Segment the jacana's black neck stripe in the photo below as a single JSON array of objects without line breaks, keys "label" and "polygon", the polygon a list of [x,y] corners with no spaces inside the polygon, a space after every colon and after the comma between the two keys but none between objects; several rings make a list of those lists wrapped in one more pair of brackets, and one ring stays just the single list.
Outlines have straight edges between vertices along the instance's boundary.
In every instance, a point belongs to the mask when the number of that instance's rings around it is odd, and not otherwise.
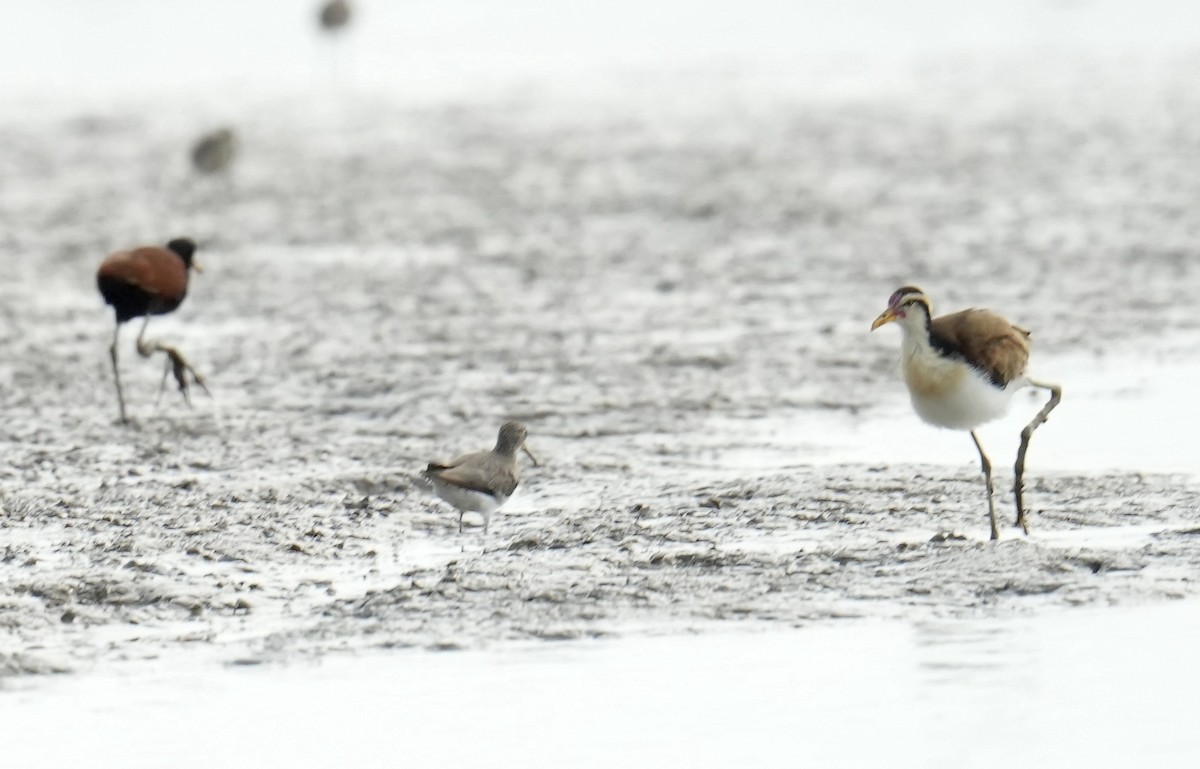
[{"label": "jacana's black neck stripe", "polygon": [[970,359],[963,348],[950,339],[936,333],[927,312],[926,327],[927,336],[930,345],[938,355],[945,358],[962,362],[975,369],[988,379],[990,383],[999,388],[1003,389],[1007,384],[997,372],[987,367],[978,365],[978,363]]},{"label": "jacana's black neck stripe", "polygon": [[927,301],[923,299],[917,299],[914,304],[920,304],[924,308],[926,336],[930,345],[936,353],[942,357],[966,362],[966,357],[961,347],[952,340],[937,333],[933,328],[930,307]]},{"label": "jacana's black neck stripe", "polygon": [[930,346],[942,357],[958,360],[967,361],[962,348],[951,340],[935,332],[932,326],[931,319],[926,312],[925,329]]}]

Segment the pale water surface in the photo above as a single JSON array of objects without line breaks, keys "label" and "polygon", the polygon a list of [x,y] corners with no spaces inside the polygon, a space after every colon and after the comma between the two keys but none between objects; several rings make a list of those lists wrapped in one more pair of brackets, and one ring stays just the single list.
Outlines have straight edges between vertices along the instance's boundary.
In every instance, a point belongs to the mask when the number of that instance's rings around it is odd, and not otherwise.
[{"label": "pale water surface", "polygon": [[[1089,472],[1118,470],[1196,475],[1200,470],[1200,454],[1190,425],[1200,425],[1200,365],[1193,360],[1196,341],[1181,336],[1181,347],[1189,352],[1176,356],[1107,357],[1085,354],[1035,357],[1046,373],[1038,377],[1064,386],[1064,399],[1034,436],[1027,457],[1027,471],[1031,476],[1040,471]],[[877,406],[859,415],[833,409],[823,413],[772,414],[770,418],[723,425],[743,438],[727,448],[713,446],[714,463],[725,468],[781,467],[796,462],[869,463],[900,459],[917,463],[978,465],[978,456],[967,432],[938,429],[922,422],[914,413],[898,374],[893,389]],[[978,429],[998,475],[1009,473],[1022,430],[1048,399],[1047,391],[1030,387],[1014,396],[1008,416]],[[899,346],[894,336],[885,343]]]},{"label": "pale water surface", "polygon": [[6,764],[38,767],[397,766],[727,767],[790,764],[825,767],[1193,766],[1200,755],[1195,736],[1200,680],[1200,605],[1183,601],[1142,607],[1086,610],[1001,621],[849,622],[790,630],[716,632],[697,636],[647,637],[557,645],[533,644],[480,652],[436,653],[412,651],[329,657],[319,663],[260,668],[216,668],[192,656],[100,671],[82,677],[16,682],[0,701],[0,720],[6,727]]}]

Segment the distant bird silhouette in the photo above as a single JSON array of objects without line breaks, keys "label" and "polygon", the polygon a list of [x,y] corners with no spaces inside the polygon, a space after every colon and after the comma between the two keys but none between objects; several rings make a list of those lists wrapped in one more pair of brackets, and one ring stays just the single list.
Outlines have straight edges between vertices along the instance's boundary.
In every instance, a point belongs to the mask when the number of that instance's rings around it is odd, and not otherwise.
[{"label": "distant bird silhouette", "polygon": [[164,386],[168,372],[172,373],[186,402],[190,405],[188,394],[188,376],[212,397],[202,378],[175,348],[158,342],[148,342],[143,339],[150,316],[170,313],[180,305],[186,296],[190,271],[202,272],[200,266],[192,260],[197,246],[189,238],[177,238],[169,242],[166,247],[146,246],[115,252],[103,260],[97,272],[97,285],[105,301],[115,309],[116,326],[110,351],[122,424],[128,421],[118,365],[118,342],[121,325],[130,319],[144,316],[146,320],[137,339],[137,350],[142,357],[149,357],[156,352],[162,352],[167,356],[168,364],[163,376]]},{"label": "distant bird silhouette", "polygon": [[335,33],[348,25],[352,15],[351,5],[345,0],[330,0],[321,7],[319,14],[319,21],[323,29],[331,33]]},{"label": "distant bird silhouette", "polygon": [[236,154],[238,141],[235,132],[229,128],[221,128],[200,137],[193,146],[191,155],[193,166],[199,171],[206,174],[213,174],[226,170],[231,164]]}]

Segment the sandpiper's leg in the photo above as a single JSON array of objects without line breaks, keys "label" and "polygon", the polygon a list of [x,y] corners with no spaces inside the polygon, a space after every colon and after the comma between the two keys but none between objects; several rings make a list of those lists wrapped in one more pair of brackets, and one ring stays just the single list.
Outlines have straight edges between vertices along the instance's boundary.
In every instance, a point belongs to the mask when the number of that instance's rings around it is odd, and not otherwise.
[{"label": "sandpiper's leg", "polygon": [[483,529],[483,534],[486,536],[488,532],[490,521],[490,514],[485,512],[483,515],[484,524]]},{"label": "sandpiper's leg", "polygon": [[127,423],[127,419],[122,387],[119,371],[118,356],[118,343],[119,339],[120,323],[118,322],[115,329],[112,343],[110,349],[110,355],[113,368],[116,389],[118,397],[120,420],[123,423]]},{"label": "sandpiper's leg", "polygon": [[143,325],[137,340],[137,350],[142,357],[150,357],[157,352],[162,352],[168,357],[170,368],[186,403],[190,406],[188,375],[211,399],[212,395],[203,379],[176,348],[160,342],[143,340],[150,316],[146,316],[146,321]]},{"label": "sandpiper's leg", "polygon": [[462,528],[463,522],[464,512],[460,510],[459,518],[458,523],[458,530],[459,534],[462,534]]},{"label": "sandpiper's leg", "polygon": [[990,526],[991,528],[991,540],[998,540],[999,534],[993,499],[993,484],[991,472],[991,464],[975,432],[972,430],[970,434],[979,452],[981,463],[981,468],[985,478]]},{"label": "sandpiper's leg", "polygon": [[1030,385],[1049,390],[1051,394],[1050,399],[1029,424],[1023,429],[1016,460],[1015,467],[1014,493],[1017,510],[1017,518],[1016,525],[1020,526],[1027,535],[1028,527],[1025,509],[1023,502],[1023,480],[1025,457],[1032,434],[1037,427],[1046,422],[1049,414],[1061,401],[1062,389],[1059,385],[1037,382],[1030,379]]}]

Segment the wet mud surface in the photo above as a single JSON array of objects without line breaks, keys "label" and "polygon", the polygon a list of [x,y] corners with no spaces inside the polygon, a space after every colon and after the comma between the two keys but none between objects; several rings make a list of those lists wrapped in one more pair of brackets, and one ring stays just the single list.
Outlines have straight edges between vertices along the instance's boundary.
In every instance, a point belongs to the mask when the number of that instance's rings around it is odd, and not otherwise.
[{"label": "wet mud surface", "polygon": [[[1034,330],[1035,361],[1083,351],[1144,364],[1159,355],[1196,355],[1194,298],[1200,279],[1200,177],[1191,172],[1200,143],[1200,89],[1185,62],[1096,61],[1029,69],[1011,63],[941,68],[915,86],[809,97],[727,74],[701,96],[659,81],[628,85],[628,93],[588,99],[534,91],[471,104],[408,106],[366,96],[321,104],[283,98],[242,108],[240,157],[230,178],[195,178],[185,164],[200,110],[36,111],[0,118],[0,256],[8,273],[0,288],[4,462],[0,464],[0,673],[67,671],[192,644],[219,648],[222,660],[255,663],[346,648],[405,646],[452,649],[506,641],[701,629],[725,621],[801,624],[855,616],[970,615],[1189,596],[1200,573],[1200,486],[1194,477],[1122,472],[1063,474],[1039,469],[1035,439],[1027,477],[1034,535],[987,543],[981,480],[966,449],[961,466],[934,467],[906,461],[904,446],[932,429],[918,423],[869,465],[823,465],[818,450],[797,452],[791,464],[750,469],[724,461],[723,446],[751,450],[777,414],[800,426],[809,413],[870,421],[880,400],[896,393],[895,340],[869,337],[867,326],[895,286],[916,281],[946,310],[980,302]],[[107,352],[112,320],[94,288],[94,268],[110,249],[191,234],[207,269],[178,313],[150,324],[150,336],[179,345],[211,382],[217,403],[198,395],[191,411],[170,391],[155,405],[160,365],[138,360],[127,328],[122,366],[134,425],[118,427]],[[419,486],[423,462],[489,446],[507,418],[524,420],[543,467],[524,467],[525,483],[485,538]]]}]

